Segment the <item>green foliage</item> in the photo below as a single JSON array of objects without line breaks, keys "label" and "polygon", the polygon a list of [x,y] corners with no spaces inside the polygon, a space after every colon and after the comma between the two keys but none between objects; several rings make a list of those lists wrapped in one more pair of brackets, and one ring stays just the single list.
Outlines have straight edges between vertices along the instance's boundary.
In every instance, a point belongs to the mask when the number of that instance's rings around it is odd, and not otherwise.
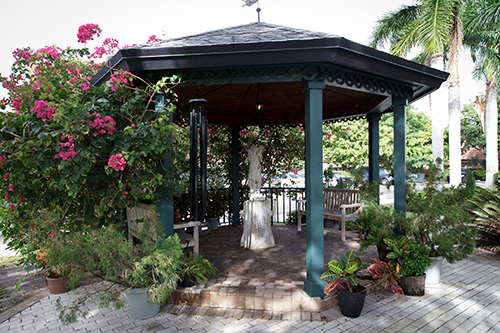
[{"label": "green foliage", "polygon": [[477,230],[471,224],[471,219],[466,207],[468,199],[472,198],[475,192],[475,182],[471,174],[466,175],[466,184],[461,184],[457,187],[441,188],[439,182],[443,177],[437,168],[432,167],[426,177],[427,186],[419,192],[413,187],[407,187],[407,214],[408,222],[404,226],[407,235],[411,236],[420,243],[425,245],[430,252],[430,256],[443,256],[450,263],[463,259],[473,252]]},{"label": "green foliage", "polygon": [[[133,77],[130,73],[114,72],[113,78],[122,77],[123,81],[112,81],[97,87],[90,87],[87,82],[99,68],[90,60],[83,58],[88,56],[88,51],[67,49],[59,52],[56,56],[27,48],[23,51],[31,56],[19,56],[14,64],[12,78],[0,77],[0,81],[8,88],[10,99],[15,110],[5,110],[0,116],[0,173],[0,190],[7,195],[0,208],[1,214],[0,227],[11,248],[23,251],[29,239],[18,235],[33,226],[31,219],[44,210],[58,212],[60,227],[51,230],[55,232],[63,227],[69,232],[80,231],[113,223],[119,220],[130,199],[150,202],[177,193],[181,187],[179,181],[174,181],[172,187],[165,186],[167,179],[178,174],[157,164],[168,154],[176,155],[171,145],[165,145],[166,140],[176,133],[176,126],[169,123],[169,118],[175,107],[169,103],[162,112],[157,112],[153,96],[155,92],[153,85]],[[166,78],[161,83],[167,91],[178,82],[173,78]],[[111,157],[120,155],[123,160],[122,169],[111,162]],[[4,110],[5,104],[0,102],[0,107]]]},{"label": "green foliage", "polygon": [[337,256],[337,260],[328,262],[329,271],[325,271],[319,278],[326,281],[330,281],[324,289],[324,293],[328,295],[332,291],[338,286],[339,287],[345,289],[350,292],[354,292],[355,288],[359,283],[359,279],[356,275],[356,272],[362,267],[362,263],[360,259],[352,249],[346,253],[344,257]]},{"label": "green foliage", "polygon": [[69,305],[60,304],[59,308],[61,320],[66,323],[73,322],[79,316],[85,316],[85,302],[90,298],[99,297],[101,307],[111,307],[118,308],[123,306],[123,299],[122,288],[148,288],[148,297],[151,302],[159,305],[163,304],[175,289],[180,278],[184,257],[182,244],[176,234],[158,243],[151,236],[151,232],[145,232],[138,235],[138,243],[135,245],[130,242],[116,226],[110,226],[80,234],[74,233],[68,234],[65,242],[59,242],[51,245],[49,254],[58,254],[50,262],[71,267],[70,278],[70,283],[73,287],[84,277],[90,273],[102,278],[105,282],[96,288],[97,290],[84,294]]},{"label": "green foliage", "polygon": [[17,256],[2,256],[4,257],[0,257],[0,268],[4,268],[17,266],[19,263],[20,258]]},{"label": "green foliage", "polygon": [[498,179],[494,186],[490,189],[477,188],[475,196],[470,201],[470,211],[474,224],[477,228],[479,233],[478,245],[491,251],[498,253],[500,253],[500,182]]},{"label": "green foliage", "polygon": [[[347,122],[324,123],[323,127],[324,131],[324,161],[335,165],[339,165],[345,168],[359,169],[363,166],[368,164],[368,122],[364,119],[360,119]],[[410,105],[407,110],[407,167],[410,172],[415,172],[422,169],[425,165],[432,164],[431,127],[430,118],[424,114],[415,110]],[[380,163],[384,160],[392,161],[393,151],[393,113],[382,115],[380,122]]]},{"label": "green foliage", "polygon": [[198,253],[191,252],[187,254],[184,260],[181,265],[180,274],[179,272],[180,277],[186,277],[195,284],[202,284],[205,280],[210,279],[215,277],[216,271],[215,267],[202,255]]},{"label": "green foliage", "polygon": [[425,268],[429,265],[430,261],[428,254],[428,250],[421,244],[411,239],[409,239],[405,236],[402,236],[395,239],[384,239],[385,244],[386,243],[390,250],[386,257],[389,263],[395,267],[396,274],[400,274],[401,277],[414,276],[422,276],[425,272]]}]

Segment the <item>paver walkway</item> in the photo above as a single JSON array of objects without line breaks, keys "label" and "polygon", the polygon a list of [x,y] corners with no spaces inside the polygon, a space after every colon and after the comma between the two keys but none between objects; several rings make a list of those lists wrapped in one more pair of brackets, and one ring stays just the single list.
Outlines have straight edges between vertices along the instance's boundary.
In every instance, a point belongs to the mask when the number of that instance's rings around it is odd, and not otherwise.
[{"label": "paver walkway", "polygon": [[62,295],[48,295],[14,315],[0,324],[0,332],[38,332],[42,331],[59,332],[171,332],[175,331],[214,332],[500,332],[500,256],[485,251],[477,250],[468,258],[452,265],[444,261],[441,283],[433,286],[427,286],[425,297],[397,297],[391,294],[368,295],[364,309],[360,317],[353,319],[342,316],[337,306],[314,316],[306,312],[288,312],[280,314],[263,311],[232,310],[166,305],[156,317],[144,320],[131,319],[127,306],[119,310],[99,309],[95,303],[89,305],[89,317],[69,326],[63,326],[58,320],[54,305],[58,298],[65,303],[74,299],[75,295],[89,287],[82,287]]}]

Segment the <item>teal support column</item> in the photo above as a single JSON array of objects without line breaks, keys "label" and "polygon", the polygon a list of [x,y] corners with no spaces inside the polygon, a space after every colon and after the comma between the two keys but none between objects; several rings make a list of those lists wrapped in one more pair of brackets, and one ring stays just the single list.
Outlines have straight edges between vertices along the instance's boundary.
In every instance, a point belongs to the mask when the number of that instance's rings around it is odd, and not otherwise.
[{"label": "teal support column", "polygon": [[240,127],[235,125],[231,127],[231,140],[232,162],[232,182],[231,180],[232,188],[232,225],[240,225],[240,208],[239,204],[240,198],[240,188],[239,173],[240,171],[239,166],[240,144]]},{"label": "teal support column", "polygon": [[398,96],[392,96],[392,103],[394,107],[394,207],[397,213],[405,215],[406,213],[406,109],[407,101],[405,98]]},{"label": "teal support column", "polygon": [[[173,236],[174,230],[173,226],[174,224],[174,211],[173,196],[158,199],[156,208],[160,224],[164,227],[165,237]],[[160,172],[168,175],[172,173],[173,167],[173,162],[171,154],[167,153],[163,161],[158,163],[158,168]],[[155,111],[160,112],[166,112],[166,103],[170,102],[166,98],[164,93],[155,93]],[[172,146],[172,138],[170,138],[164,143],[168,146]],[[172,185],[171,180],[168,180],[164,186],[171,187]],[[168,125],[172,124],[172,113],[169,118]]]},{"label": "teal support column", "polygon": [[323,199],[322,134],[323,90],[325,86],[324,81],[303,81],[303,89],[305,93],[305,131],[306,133],[305,146],[306,158],[305,156],[306,186],[307,234],[307,255],[306,259],[307,275],[304,281],[304,290],[309,296],[313,297],[324,296],[323,292],[326,282],[321,280],[320,277],[324,270],[324,246],[323,223]]},{"label": "teal support column", "polygon": [[376,197],[378,203],[380,194],[378,183],[379,177],[379,138],[379,129],[380,113],[372,113],[367,116],[368,120],[369,130],[369,155],[368,180],[371,182],[377,182],[374,190]]}]

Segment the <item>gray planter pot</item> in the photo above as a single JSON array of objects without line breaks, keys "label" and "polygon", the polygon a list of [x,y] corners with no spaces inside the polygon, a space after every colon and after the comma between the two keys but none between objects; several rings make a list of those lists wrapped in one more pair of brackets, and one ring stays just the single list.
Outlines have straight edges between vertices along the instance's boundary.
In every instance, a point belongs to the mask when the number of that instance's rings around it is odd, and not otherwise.
[{"label": "gray planter pot", "polygon": [[134,289],[126,290],[125,292],[129,307],[130,313],[132,318],[137,319],[146,319],[154,316],[159,313],[160,309],[159,305],[148,303],[147,294],[148,288],[132,288]]},{"label": "gray planter pot", "polygon": [[430,265],[425,269],[426,279],[425,284],[428,285],[436,284],[440,282],[441,269],[443,260],[444,259],[441,255],[437,257],[433,257],[432,256]]},{"label": "gray planter pot", "polygon": [[216,217],[210,217],[206,218],[206,220],[210,225],[210,230],[214,231],[218,229],[218,227],[219,219]]}]

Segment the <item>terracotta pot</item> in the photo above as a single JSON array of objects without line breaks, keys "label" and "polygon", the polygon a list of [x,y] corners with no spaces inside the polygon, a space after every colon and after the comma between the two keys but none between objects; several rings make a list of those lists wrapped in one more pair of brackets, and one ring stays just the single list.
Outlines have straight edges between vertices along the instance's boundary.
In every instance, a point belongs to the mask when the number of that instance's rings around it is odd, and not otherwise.
[{"label": "terracotta pot", "polygon": [[69,291],[69,288],[67,287],[67,283],[69,279],[68,277],[52,278],[47,277],[46,279],[48,284],[49,290],[52,294],[58,294],[63,293]]},{"label": "terracotta pot", "polygon": [[408,276],[401,279],[402,288],[405,295],[416,296],[421,296],[425,294],[425,282],[426,274],[419,276]]}]

